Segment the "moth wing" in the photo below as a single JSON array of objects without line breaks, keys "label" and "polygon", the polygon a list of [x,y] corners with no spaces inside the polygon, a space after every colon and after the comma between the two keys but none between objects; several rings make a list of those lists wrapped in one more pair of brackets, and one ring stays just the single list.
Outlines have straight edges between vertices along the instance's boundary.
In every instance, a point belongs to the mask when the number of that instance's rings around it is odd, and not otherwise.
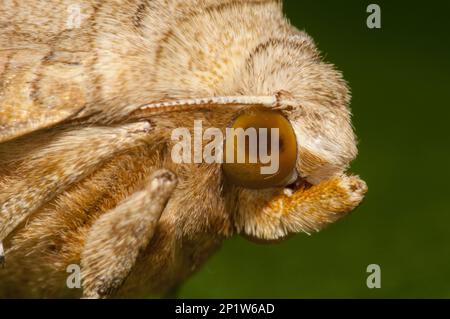
[{"label": "moth wing", "polygon": [[0,1],[0,143],[40,129],[49,127],[75,116],[87,105],[87,94],[93,91],[87,68],[92,64],[93,56],[91,43],[92,39],[90,32],[93,21],[90,17],[95,13],[93,1],[81,0],[75,2],[54,0],[50,1],[28,0],[26,1]]},{"label": "moth wing", "polygon": [[30,48],[18,49],[0,49],[0,143],[40,129],[49,127],[75,116],[85,106],[85,90],[79,65],[69,63],[60,59],[54,60],[54,53],[47,47],[42,45]]}]

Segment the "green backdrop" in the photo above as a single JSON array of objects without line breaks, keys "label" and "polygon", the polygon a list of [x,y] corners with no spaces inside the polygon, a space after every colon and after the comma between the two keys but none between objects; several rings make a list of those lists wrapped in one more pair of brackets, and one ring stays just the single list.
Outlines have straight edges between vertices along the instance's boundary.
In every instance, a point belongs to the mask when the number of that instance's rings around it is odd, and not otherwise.
[{"label": "green backdrop", "polygon": [[[378,30],[367,29],[366,22],[368,1],[294,0],[285,2],[285,12],[296,26],[307,31],[315,40],[327,59],[336,64],[350,84],[353,93],[352,108],[354,115],[353,121],[359,140],[359,155],[351,170],[368,182],[369,192],[363,204],[352,214],[323,231],[312,236],[300,235],[276,245],[257,245],[237,237],[226,242],[221,249],[205,266],[182,287],[180,296],[187,298],[205,297],[210,298],[310,298],[323,297],[356,298],[443,297],[450,298],[450,228],[449,171],[450,155],[448,142],[450,87],[449,15],[450,4],[446,1],[415,2],[411,1],[373,1],[382,7],[382,28]],[[368,289],[366,285],[366,267],[370,264],[379,264],[381,268],[381,289]]]}]

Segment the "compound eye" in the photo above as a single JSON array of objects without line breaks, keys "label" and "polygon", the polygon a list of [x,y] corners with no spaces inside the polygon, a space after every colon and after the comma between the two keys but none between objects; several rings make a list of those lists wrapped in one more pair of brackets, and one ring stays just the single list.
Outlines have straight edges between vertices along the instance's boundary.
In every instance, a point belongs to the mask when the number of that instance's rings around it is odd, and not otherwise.
[{"label": "compound eye", "polygon": [[297,174],[295,168],[297,160],[297,144],[295,134],[289,121],[280,112],[263,109],[254,109],[239,115],[233,123],[231,128],[227,128],[224,150],[224,161],[223,168],[226,178],[233,184],[247,188],[258,189],[285,186],[295,181]]}]

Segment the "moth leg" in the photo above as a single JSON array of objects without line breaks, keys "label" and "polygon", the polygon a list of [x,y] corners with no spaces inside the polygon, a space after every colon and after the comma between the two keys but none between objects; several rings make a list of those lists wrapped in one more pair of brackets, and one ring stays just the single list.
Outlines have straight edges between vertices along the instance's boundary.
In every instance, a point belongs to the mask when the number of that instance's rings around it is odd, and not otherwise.
[{"label": "moth leg", "polygon": [[177,183],[175,175],[169,171],[164,169],[154,172],[144,189],[133,194],[113,209],[102,215],[94,224],[90,230],[81,257],[83,292],[83,298],[106,298],[112,295],[123,283],[133,266],[140,251],[145,248],[153,236],[160,217]]},{"label": "moth leg", "polygon": [[299,192],[295,192],[289,199],[286,206],[285,211],[280,220],[285,229],[289,232],[297,232],[302,231],[306,233],[315,232],[319,231],[326,226],[343,217],[358,206],[362,201],[367,190],[367,184],[357,176],[340,175],[332,178]]},{"label": "moth leg", "polygon": [[43,147],[37,150],[31,155],[23,160],[24,164],[19,166],[16,175],[1,182],[0,187],[2,191],[0,195],[0,241],[4,240],[13,230],[29,216],[47,202],[51,200],[70,186],[94,171],[115,154],[139,145],[148,137],[151,123],[145,122],[134,123],[110,127],[88,127],[79,129],[64,131],[51,140]]},{"label": "moth leg", "polygon": [[341,175],[321,182],[310,187],[303,186],[291,194],[282,192],[274,197],[273,194],[268,194],[266,200],[258,203],[259,207],[251,211],[244,211],[239,214],[236,221],[238,231],[252,239],[265,240],[277,240],[285,237],[290,234],[300,232],[309,233],[316,232],[346,215],[360,204],[367,190],[366,183],[356,176]]}]

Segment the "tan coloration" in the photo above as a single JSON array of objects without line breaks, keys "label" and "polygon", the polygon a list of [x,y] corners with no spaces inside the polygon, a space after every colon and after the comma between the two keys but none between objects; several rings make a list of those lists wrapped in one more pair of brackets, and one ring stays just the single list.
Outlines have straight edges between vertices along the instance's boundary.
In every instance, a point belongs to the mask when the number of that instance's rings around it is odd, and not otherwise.
[{"label": "tan coloration", "polygon": [[[81,87],[82,76],[77,83],[72,80],[75,72],[81,72],[70,65],[60,64],[50,67],[46,48],[42,47],[35,50],[25,49],[0,51],[0,65],[4,67],[0,75],[0,103],[2,107],[0,111],[0,142],[13,138],[40,128],[55,124],[76,114],[84,106],[86,88]],[[39,69],[45,65],[49,66],[45,68],[46,74],[39,74]],[[37,89],[38,84],[44,82],[44,89]],[[37,81],[38,77],[44,78],[48,81]]]},{"label": "tan coloration", "polygon": [[[344,175],[349,163],[356,155],[356,144],[350,121],[348,89],[339,72],[322,60],[311,38],[290,25],[283,15],[278,0],[228,0],[78,1],[82,15],[80,28],[67,26],[69,0],[36,1],[0,1],[0,237],[5,247],[6,269],[0,271],[0,296],[5,297],[82,297],[83,291],[65,287],[68,264],[84,264],[85,295],[99,297],[119,296],[124,297],[166,293],[198,269],[225,238],[237,233],[266,240],[283,237],[293,232],[318,230],[357,207],[367,187],[359,178]],[[224,178],[220,164],[173,164],[169,153],[175,142],[170,139],[172,130],[181,127],[192,129],[194,120],[203,119],[203,127],[226,128],[242,110],[253,106],[245,104],[206,103],[190,108],[183,101],[208,97],[230,97],[235,96],[275,96],[284,103],[280,110],[293,126],[298,145],[299,157],[296,166],[302,179],[297,182],[309,181],[311,187],[250,190],[237,188]],[[179,182],[170,196],[163,191],[154,193],[146,188],[151,175],[162,169],[172,171]],[[170,112],[138,111],[144,104],[181,100]]]},{"label": "tan coloration", "polygon": [[109,296],[119,288],[130,272],[141,250],[145,249],[148,243],[152,238],[161,215],[176,185],[176,177],[168,171],[161,170],[154,173],[143,190],[135,193],[119,204],[113,209],[102,215],[92,226],[86,239],[86,243],[81,256],[81,263],[83,274],[84,297],[97,298]]},{"label": "tan coloration", "polygon": [[68,28],[67,20],[70,13],[68,9],[74,2],[69,0],[61,0],[50,3],[39,1],[1,1],[0,6],[0,119],[0,142],[43,128],[51,126],[69,118],[75,117],[86,106],[88,102],[93,100],[91,77],[87,69],[93,59],[92,53],[88,50],[91,36],[88,31],[92,26],[93,4],[83,3],[81,7],[84,15],[80,28]]}]

